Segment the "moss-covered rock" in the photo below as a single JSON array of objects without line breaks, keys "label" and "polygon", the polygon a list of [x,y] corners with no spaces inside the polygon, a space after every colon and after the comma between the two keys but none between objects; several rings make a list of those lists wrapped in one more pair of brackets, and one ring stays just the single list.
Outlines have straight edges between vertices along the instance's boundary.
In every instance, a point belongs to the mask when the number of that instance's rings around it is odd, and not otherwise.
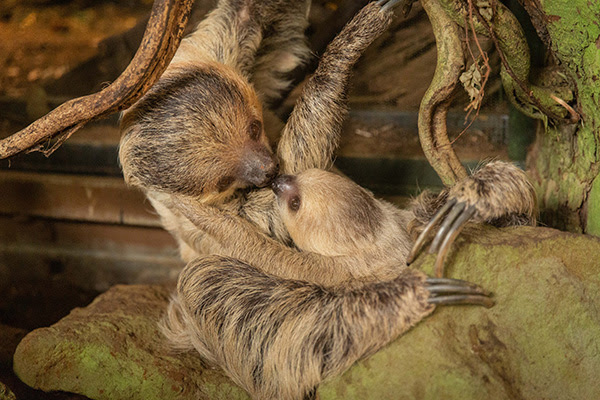
[{"label": "moss-covered rock", "polygon": [[[492,309],[468,306],[439,308],[430,318],[374,356],[357,364],[342,376],[320,388],[321,399],[489,399],[578,399],[597,398],[600,391],[600,382],[597,378],[600,359],[600,241],[587,236],[562,233],[551,229],[533,228],[479,229],[467,232],[457,244],[460,250],[450,258],[447,276],[474,281],[493,292],[497,303]],[[432,265],[433,256],[421,258],[419,265],[427,269]]]},{"label": "moss-covered rock", "polygon": [[[467,306],[441,308],[417,327],[370,358],[358,363],[343,375],[323,385],[319,392],[321,399],[524,399],[573,399],[596,398],[600,390],[600,300],[600,240],[587,236],[563,233],[549,229],[537,228],[483,229],[464,231],[449,259],[448,276],[473,281],[494,292],[497,303],[492,309]],[[97,399],[140,399],[195,398],[226,399],[245,398],[245,394],[216,370],[208,368],[193,354],[175,355],[166,350],[156,324],[168,298],[168,289],[156,286],[117,286],[101,296],[85,309],[77,309],[54,326],[32,332],[20,343],[15,355],[15,370],[21,379],[31,386],[45,390],[61,390],[79,393]],[[418,259],[417,267],[430,268],[433,256]]]},{"label": "moss-covered rock", "polygon": [[35,330],[25,337],[18,346],[14,358],[14,370],[20,379],[32,387],[46,391],[57,390],[82,394],[93,399],[223,399],[247,399],[246,393],[232,383],[217,370],[208,367],[194,354],[174,354],[167,349],[158,328],[157,323],[168,302],[170,289],[160,286],[138,285],[118,285],[103,294],[87,307],[73,310],[69,315],[51,327]]}]

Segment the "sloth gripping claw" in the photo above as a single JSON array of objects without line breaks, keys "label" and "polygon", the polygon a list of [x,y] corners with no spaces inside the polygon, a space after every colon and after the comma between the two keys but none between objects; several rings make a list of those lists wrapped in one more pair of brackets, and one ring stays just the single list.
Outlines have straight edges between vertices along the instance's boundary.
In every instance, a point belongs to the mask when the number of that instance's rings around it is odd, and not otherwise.
[{"label": "sloth gripping claw", "polygon": [[401,7],[403,16],[405,17],[408,15],[412,8],[413,3],[417,1],[415,0],[377,0],[377,4],[381,6],[384,11],[385,11],[394,7],[399,3],[403,5]]},{"label": "sloth gripping claw", "polygon": [[463,228],[476,213],[477,211],[475,206],[460,202],[452,198],[437,212],[419,236],[416,241],[407,260],[408,264],[412,263],[418,254],[433,230],[438,224],[443,218],[443,220],[429,248],[428,253],[438,253],[434,268],[435,276],[439,278],[443,277],[444,273],[444,262],[450,247]]},{"label": "sloth gripping claw", "polygon": [[436,227],[439,226],[427,253],[438,253],[434,268],[436,277],[440,278],[444,276],[444,263],[450,247],[466,224],[470,222],[485,222],[500,226],[535,224],[535,192],[524,172],[511,164],[497,161],[486,165],[469,177],[463,180],[443,194],[448,196],[448,200],[433,216],[425,226],[415,243],[407,259],[407,264],[412,263],[415,259]]},{"label": "sloth gripping claw", "polygon": [[425,282],[430,295],[427,303],[437,305],[454,305],[463,304],[480,305],[489,308],[495,304],[494,300],[490,298],[490,293],[477,285],[466,281],[456,279],[444,278],[427,278]]},{"label": "sloth gripping claw", "polygon": [[381,7],[383,11],[386,11],[392,9],[396,4],[406,1],[404,0],[378,0],[376,3]]}]

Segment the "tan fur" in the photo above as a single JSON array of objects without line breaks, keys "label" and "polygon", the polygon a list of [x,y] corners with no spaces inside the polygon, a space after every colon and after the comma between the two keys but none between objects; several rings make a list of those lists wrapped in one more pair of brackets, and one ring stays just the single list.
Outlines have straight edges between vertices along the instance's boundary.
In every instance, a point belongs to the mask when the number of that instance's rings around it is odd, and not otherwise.
[{"label": "tan fur", "polygon": [[359,288],[324,288],[318,285],[267,275],[253,267],[238,260],[217,256],[203,256],[191,262],[181,273],[176,294],[170,305],[162,328],[168,338],[179,350],[196,349],[204,359],[221,366],[234,381],[248,391],[253,399],[299,399],[313,397],[316,387],[322,380],[341,373],[357,360],[375,352],[432,312],[433,307],[427,303],[428,293],[424,286],[424,274],[407,268],[393,281],[371,283]]},{"label": "tan fur", "polygon": [[[269,183],[279,160],[282,172],[301,175],[311,168],[327,169],[332,163],[346,109],[346,95],[351,68],[364,49],[388,26],[392,15],[373,2],[365,6],[331,43],[304,90],[282,132],[274,158],[263,128],[255,138],[252,127],[265,126],[261,106],[276,99],[287,81],[279,75],[306,59],[307,51],[303,37],[308,2],[277,0],[221,0],[218,6],[189,38],[185,39],[163,78],[135,105],[125,113],[122,123],[123,136],[119,155],[127,183],[143,190],[180,246],[182,257],[189,262],[179,277],[178,286],[162,326],[169,341],[180,350],[197,350],[205,359],[223,368],[226,373],[256,399],[296,399],[313,396],[320,381],[346,370],[354,361],[373,353],[433,311],[423,273],[402,266],[407,247],[404,225],[408,214],[373,199],[371,194],[341,180],[330,185],[330,193],[339,183],[349,196],[332,204],[343,209],[340,224],[328,223],[326,229],[352,237],[349,244],[323,233],[324,245],[310,238],[319,230],[308,214],[294,223],[311,225],[305,236],[293,230],[293,218],[284,217],[304,252],[284,245],[293,245],[272,190],[255,188]],[[379,257],[393,263],[368,270],[365,263],[372,256],[368,248],[371,239],[383,249]],[[316,182],[299,182],[309,196],[318,193],[317,184],[330,178],[317,177]],[[428,212],[444,202],[433,196],[423,197],[422,208]],[[308,201],[319,212],[324,212],[322,195]],[[331,258],[347,260],[331,263]]]},{"label": "tan fur", "polygon": [[[178,202],[179,210],[199,229],[209,234],[221,248],[217,253],[243,261],[269,274],[288,279],[296,279],[329,286],[357,287],[365,283],[394,279],[406,266],[406,260],[411,244],[406,228],[411,218],[409,211],[400,210],[386,202],[375,199],[373,195],[346,178],[321,170],[312,169],[303,172],[295,178],[294,188],[279,194],[278,209],[282,216],[284,224],[299,251],[270,238],[260,232],[251,224],[237,216],[208,206],[201,206],[181,197]],[[296,190],[302,203],[300,210],[291,213],[286,205],[290,190]]]},{"label": "tan fur", "polygon": [[476,171],[468,178],[459,183],[450,189],[448,195],[460,202],[475,206],[477,210],[474,222],[487,222],[499,226],[531,224],[535,226],[536,218],[536,198],[535,191],[524,171],[509,163],[496,161],[487,164]]},{"label": "tan fur", "polygon": [[444,190],[438,194],[424,192],[412,203],[411,208],[414,217],[409,226],[409,231],[413,237],[418,234],[422,226],[428,222],[439,208],[450,198],[474,207],[477,211],[470,221],[474,223],[488,223],[498,227],[518,225],[535,225],[537,212],[535,191],[525,172],[509,162],[495,161],[484,165],[469,176],[452,187]]}]

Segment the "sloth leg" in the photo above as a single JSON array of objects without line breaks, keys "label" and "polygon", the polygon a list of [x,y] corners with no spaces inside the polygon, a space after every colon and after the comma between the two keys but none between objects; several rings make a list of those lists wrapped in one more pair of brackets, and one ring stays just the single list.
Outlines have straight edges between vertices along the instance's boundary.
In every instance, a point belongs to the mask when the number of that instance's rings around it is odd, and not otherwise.
[{"label": "sloth leg", "polygon": [[409,264],[415,259],[426,242],[433,233],[437,226],[437,231],[428,250],[429,253],[438,253],[435,265],[435,276],[439,277],[443,276],[444,261],[453,242],[467,223],[489,223],[496,226],[525,225],[535,225],[536,199],[534,190],[525,173],[514,165],[504,162],[497,161],[488,164],[440,195],[445,202],[425,226],[415,243],[407,260]]},{"label": "sloth leg", "polygon": [[316,71],[308,81],[290,116],[282,134],[278,149],[282,173],[295,174],[310,168],[328,169],[332,165],[334,153],[338,146],[342,124],[347,112],[347,93],[351,71],[353,66],[367,47],[386,30],[392,19],[390,7],[398,1],[381,1],[369,3],[349,22],[329,45],[321,59]]},{"label": "sloth leg", "polygon": [[375,352],[405,332],[431,313],[437,305],[471,304],[488,306],[492,304],[488,293],[479,286],[460,280],[427,278],[422,272],[407,268],[394,280],[371,283],[351,289],[342,286],[327,288],[306,282],[279,278],[232,258],[217,256],[203,256],[189,263],[180,274],[177,290],[163,324],[166,336],[176,338],[182,349],[191,344],[205,358],[222,367],[233,380],[258,399],[300,399],[310,395],[323,379],[343,372],[356,361]]}]

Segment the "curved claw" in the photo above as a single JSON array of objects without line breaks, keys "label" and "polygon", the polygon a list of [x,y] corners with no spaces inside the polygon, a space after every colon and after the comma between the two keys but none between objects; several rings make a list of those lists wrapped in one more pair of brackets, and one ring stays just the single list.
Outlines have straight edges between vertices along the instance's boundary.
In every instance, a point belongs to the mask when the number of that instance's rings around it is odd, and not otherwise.
[{"label": "curved claw", "polygon": [[430,293],[435,294],[455,293],[458,290],[466,294],[476,294],[488,296],[490,293],[481,288],[475,287],[463,287],[455,285],[438,285],[440,286],[435,286],[429,289]]},{"label": "curved claw", "polygon": [[435,297],[428,299],[428,303],[436,305],[459,305],[463,304],[468,305],[479,305],[487,308],[491,308],[495,304],[494,300],[486,296],[482,295],[449,295],[445,296]]},{"label": "curved claw", "polygon": [[444,278],[427,278],[426,281],[427,288],[430,293],[429,304],[440,305],[448,305],[467,304],[480,305],[488,308],[494,305],[494,300],[490,298],[490,293],[478,285],[463,280]]},{"label": "curved claw", "polygon": [[430,254],[438,252],[441,243],[454,222],[460,215],[466,207],[465,203],[457,203],[450,211],[444,220],[432,242],[428,252]]},{"label": "curved claw", "polygon": [[440,208],[429,222],[416,240],[406,261],[407,265],[411,264],[415,259],[422,247],[425,243],[430,233],[433,229],[444,216],[456,202],[456,199],[451,199],[441,208]]},{"label": "curved claw", "polygon": [[438,253],[434,267],[435,277],[442,277],[444,274],[444,263],[449,250],[456,238],[472,217],[476,214],[477,210],[475,206],[460,202],[453,198],[448,200],[444,206],[437,212],[419,236],[416,241],[407,259],[407,264],[412,263],[424,245],[427,239],[436,225],[444,218],[428,250],[428,254]]},{"label": "curved claw", "polygon": [[438,255],[434,266],[435,276],[439,278],[444,276],[444,264],[448,251],[455,240],[469,220],[471,219],[476,212],[476,208],[473,206],[467,206],[464,210],[453,223],[451,227],[447,231],[443,241],[438,250]]},{"label": "curved claw", "polygon": [[387,11],[394,7],[396,4],[402,1],[406,1],[404,0],[378,0],[377,3],[382,9],[382,11]]}]

